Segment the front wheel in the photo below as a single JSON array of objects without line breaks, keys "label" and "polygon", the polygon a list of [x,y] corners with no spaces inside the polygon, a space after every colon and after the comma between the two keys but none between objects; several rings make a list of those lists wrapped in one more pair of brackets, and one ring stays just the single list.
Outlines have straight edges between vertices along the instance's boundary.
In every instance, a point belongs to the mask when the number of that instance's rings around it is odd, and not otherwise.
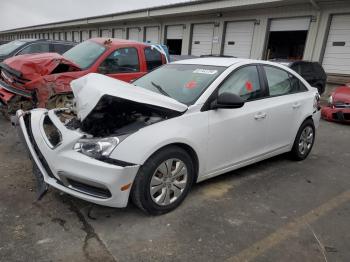
[{"label": "front wheel", "polygon": [[292,157],[296,160],[300,161],[306,159],[309,154],[311,151],[314,144],[315,138],[315,129],[313,121],[310,119],[305,120],[299,129],[299,130],[295,139],[291,153]]},{"label": "front wheel", "polygon": [[137,206],[142,210],[153,215],[158,215],[166,213],[178,207],[187,195],[192,185],[194,178],[194,169],[191,157],[189,155],[186,151],[179,147],[175,146],[171,146],[160,150],[150,157],[140,169],[135,179],[132,190],[131,196],[134,203]]}]

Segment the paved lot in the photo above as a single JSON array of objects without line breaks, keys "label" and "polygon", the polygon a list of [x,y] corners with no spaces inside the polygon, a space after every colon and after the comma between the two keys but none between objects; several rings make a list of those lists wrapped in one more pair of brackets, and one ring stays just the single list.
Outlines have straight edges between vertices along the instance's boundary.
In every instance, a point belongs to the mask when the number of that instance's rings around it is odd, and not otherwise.
[{"label": "paved lot", "polygon": [[158,217],[148,217],[131,205],[123,210],[102,207],[78,200],[51,189],[44,199],[39,202],[35,201],[35,183],[31,173],[31,164],[26,155],[13,128],[0,115],[0,261],[259,261],[327,261],[349,261],[350,255],[350,126],[339,125],[322,121],[316,144],[311,156],[304,162],[291,162],[285,155],[230,173],[195,186],[187,199],[180,208],[169,214]]}]

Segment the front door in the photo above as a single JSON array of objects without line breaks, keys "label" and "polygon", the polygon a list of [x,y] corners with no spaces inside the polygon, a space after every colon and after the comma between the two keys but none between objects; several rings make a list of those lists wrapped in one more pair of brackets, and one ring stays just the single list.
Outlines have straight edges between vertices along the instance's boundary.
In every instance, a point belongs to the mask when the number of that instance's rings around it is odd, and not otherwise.
[{"label": "front door", "polygon": [[102,62],[98,68],[98,73],[104,74],[111,77],[127,82],[130,82],[140,77],[146,73],[141,71],[140,61],[137,48],[131,47],[127,47],[125,48],[120,48],[113,52]]},{"label": "front door", "polygon": [[246,102],[242,108],[236,109],[218,109],[209,111],[209,133],[208,150],[207,173],[212,174],[218,171],[230,168],[234,165],[249,161],[262,154],[266,151],[266,128],[267,130],[266,120],[267,116],[266,111],[267,106],[265,100],[261,99],[264,95],[264,91],[260,79],[257,66],[253,65],[249,65],[241,68],[235,71],[223,82],[218,91],[218,95],[225,92],[233,93],[242,97]]}]

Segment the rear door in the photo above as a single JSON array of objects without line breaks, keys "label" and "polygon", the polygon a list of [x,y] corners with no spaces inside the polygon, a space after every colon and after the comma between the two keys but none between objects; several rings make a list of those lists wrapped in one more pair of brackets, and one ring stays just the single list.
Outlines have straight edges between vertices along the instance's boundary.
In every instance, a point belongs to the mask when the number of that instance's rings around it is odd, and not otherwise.
[{"label": "rear door", "polygon": [[266,74],[266,79],[269,95],[265,102],[269,106],[266,108],[267,132],[267,152],[272,152],[278,150],[282,150],[290,146],[293,142],[300,123],[303,116],[302,112],[304,111],[307,98],[304,93],[307,90],[300,80],[288,72],[278,67],[267,65],[261,67],[263,67]]},{"label": "rear door", "polygon": [[139,50],[135,47],[125,47],[123,48],[119,48],[112,52],[100,65],[97,70],[99,74],[100,73],[123,81],[130,82],[140,77],[146,73],[144,68],[144,64],[142,63],[143,59],[140,54]]}]

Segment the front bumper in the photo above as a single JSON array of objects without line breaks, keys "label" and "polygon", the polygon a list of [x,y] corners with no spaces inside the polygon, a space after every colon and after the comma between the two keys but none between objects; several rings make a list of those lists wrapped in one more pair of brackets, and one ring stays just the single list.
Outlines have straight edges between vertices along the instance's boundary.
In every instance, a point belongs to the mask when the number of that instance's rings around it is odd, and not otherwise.
[{"label": "front bumper", "polygon": [[338,108],[326,106],[324,107],[323,107],[321,112],[322,118],[328,121],[339,122],[346,123],[350,123],[350,108]]},{"label": "front bumper", "polygon": [[[72,149],[76,141],[84,135],[80,132],[67,129],[60,121],[53,111],[48,111],[44,109],[37,109],[26,113],[20,110],[17,114],[19,125],[32,160],[41,173],[45,182],[51,186],[59,190],[84,200],[98,204],[113,207],[126,207],[128,202],[131,186],[125,187],[133,182],[140,165],[133,165],[125,167],[115,165],[96,160],[77,152]],[[53,149],[48,142],[43,127],[43,122],[46,115],[48,115],[53,123],[61,133],[62,137],[61,143]]]}]

